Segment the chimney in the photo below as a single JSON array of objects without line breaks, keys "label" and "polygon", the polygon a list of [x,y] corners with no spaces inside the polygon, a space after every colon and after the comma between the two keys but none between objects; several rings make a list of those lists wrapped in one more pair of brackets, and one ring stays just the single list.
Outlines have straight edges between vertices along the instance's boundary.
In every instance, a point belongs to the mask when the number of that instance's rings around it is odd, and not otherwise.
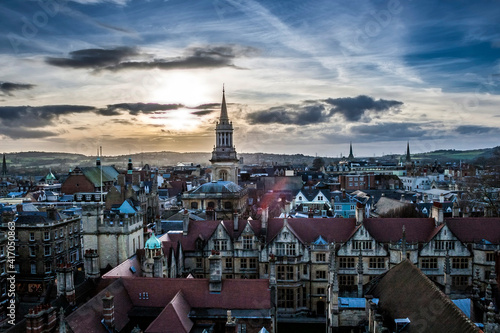
[{"label": "chimney", "polygon": [[112,332],[114,331],[115,320],[114,307],[114,296],[113,296],[108,292],[107,291],[105,295],[102,299],[103,305],[103,315],[104,323],[107,329]]},{"label": "chimney", "polygon": [[269,215],[269,207],[267,206],[263,208],[262,207],[261,220],[261,227],[264,234],[268,233],[267,232],[267,230]]},{"label": "chimney", "polygon": [[129,158],[128,163],[127,174],[133,174],[133,165],[132,160],[133,159]]},{"label": "chimney", "polygon": [[345,189],[340,190],[342,191],[342,198],[345,199],[346,199],[346,193]]},{"label": "chimney", "polygon": [[84,258],[84,262],[86,278],[92,279],[96,279],[100,277],[99,256],[97,249],[88,249],[85,251]]},{"label": "chimney", "polygon": [[47,218],[52,220],[55,221],[57,220],[57,209],[53,206],[51,206],[46,209]]},{"label": "chimney", "polygon": [[401,194],[400,201],[401,202],[405,202],[405,198],[404,194]]},{"label": "chimney", "polygon": [[439,197],[439,201],[440,203],[444,203],[445,199],[444,201],[445,197],[444,199],[444,195],[442,192]]},{"label": "chimney", "polygon": [[233,229],[234,231],[238,231],[239,227],[239,218],[238,213],[236,210],[233,214]]},{"label": "chimney", "polygon": [[189,215],[190,215],[187,209],[185,209],[182,214],[183,222],[183,235],[186,236],[188,235],[189,228],[189,224],[190,220],[189,219]]},{"label": "chimney", "polygon": [[121,174],[120,173],[117,177],[117,182],[119,186],[124,187],[125,185],[125,175]]},{"label": "chimney", "polygon": [[210,273],[209,284],[209,288],[210,292],[215,292],[213,293],[221,292],[222,286],[222,263],[220,253],[216,251],[212,251],[212,253],[209,257]]},{"label": "chimney", "polygon": [[358,202],[356,205],[355,217],[356,219],[356,225],[358,225],[362,224],[364,219],[364,215],[365,205],[362,204]]},{"label": "chimney", "polygon": [[23,212],[23,206],[22,204],[18,204],[17,206],[16,204],[16,211],[19,213]]},{"label": "chimney", "polygon": [[225,333],[237,333],[238,331],[238,326],[236,322],[237,321],[235,317],[232,317],[232,315],[231,310],[227,310],[227,320],[225,324]]},{"label": "chimney", "polygon": [[433,204],[431,213],[433,218],[435,219],[435,225],[438,226],[444,223],[444,217],[442,203],[434,202]]},{"label": "chimney", "polygon": [[308,214],[308,218],[313,218],[314,216],[314,212],[312,208],[309,208]]},{"label": "chimney", "polygon": [[69,304],[74,305],[75,303],[75,290],[74,283],[73,270],[71,264],[61,264],[56,268],[57,284],[57,296],[64,295],[66,298]]},{"label": "chimney", "polygon": [[428,202],[428,194],[424,193],[423,196],[423,202],[426,203]]},{"label": "chimney", "polygon": [[460,209],[458,203],[455,201],[453,204],[452,213],[452,217],[459,217],[460,215]]}]

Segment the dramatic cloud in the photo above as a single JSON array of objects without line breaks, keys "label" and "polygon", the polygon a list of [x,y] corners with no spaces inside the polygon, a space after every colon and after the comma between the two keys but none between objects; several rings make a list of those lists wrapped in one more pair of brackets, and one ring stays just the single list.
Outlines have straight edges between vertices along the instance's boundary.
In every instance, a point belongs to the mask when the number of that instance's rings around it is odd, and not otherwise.
[{"label": "dramatic cloud", "polygon": [[358,125],[350,127],[350,132],[358,137],[364,137],[369,138],[372,140],[382,141],[386,140],[388,141],[405,139],[418,137],[422,137],[428,134],[428,132],[422,128],[422,124],[414,123],[380,123],[382,124],[368,125]]},{"label": "dramatic cloud", "polygon": [[485,126],[471,125],[461,125],[456,128],[456,132],[463,135],[475,135],[488,133],[494,131],[498,131],[498,128]]},{"label": "dramatic cloud", "polygon": [[16,83],[8,82],[4,82],[0,81],[0,92],[4,93],[5,95],[12,96],[12,92],[14,91],[21,90],[27,90],[31,89],[35,87],[35,85],[29,84]]},{"label": "dramatic cloud", "polygon": [[90,106],[70,105],[50,105],[46,106],[33,107],[29,106],[6,106],[0,107],[0,123],[6,126],[35,127],[44,127],[50,125],[54,125],[54,121],[63,115],[86,112],[94,112],[95,108]]},{"label": "dramatic cloud", "polygon": [[161,59],[157,59],[144,61],[144,57],[149,55],[139,53],[137,48],[125,47],[121,47],[113,49],[85,49],[71,52],[69,58],[56,58],[50,57],[46,59],[47,63],[54,66],[76,68],[86,68],[98,70],[104,69],[113,71],[127,69],[152,69],[156,68],[165,70],[178,69],[212,68],[227,67],[237,67],[233,64],[233,60],[238,57],[248,57],[256,55],[258,52],[256,48],[233,45],[219,46],[195,47],[187,49],[185,56],[181,57]]},{"label": "dramatic cloud", "polygon": [[101,115],[108,116],[118,115],[124,112],[128,112],[130,115],[147,114],[153,113],[158,111],[162,111],[175,110],[184,106],[180,104],[168,104],[146,103],[121,103],[119,104],[115,104],[109,105],[105,108],[100,109],[96,112]]},{"label": "dramatic cloud", "polygon": [[58,135],[52,131],[33,130],[29,130],[19,127],[14,127],[0,126],[0,137],[7,137],[13,139],[39,139]]},{"label": "dramatic cloud", "polygon": [[383,99],[375,100],[371,97],[362,95],[353,98],[349,97],[332,99],[332,98],[325,99],[325,102],[335,107],[330,110],[332,114],[338,113],[343,115],[345,119],[352,122],[355,121],[359,121],[367,111],[371,111],[380,112],[385,111],[402,106],[403,102],[392,100],[385,100]]},{"label": "dramatic cloud", "polygon": [[87,68],[96,69],[114,67],[130,57],[139,55],[137,49],[129,47],[120,47],[112,49],[86,49],[70,52],[70,58],[56,58],[50,57],[46,59],[46,62],[51,65],[60,67],[81,68]]},{"label": "dramatic cloud", "polygon": [[300,105],[286,105],[277,107],[273,107],[269,109],[248,114],[249,121],[253,124],[267,124],[274,123],[283,124],[304,125],[328,122],[331,117],[337,114],[343,115],[346,120],[350,122],[358,121],[369,112],[380,112],[389,111],[404,104],[404,102],[383,100],[384,99],[375,100],[368,96],[362,95],[354,98],[339,98],[335,99],[329,98],[325,100],[309,100]]}]

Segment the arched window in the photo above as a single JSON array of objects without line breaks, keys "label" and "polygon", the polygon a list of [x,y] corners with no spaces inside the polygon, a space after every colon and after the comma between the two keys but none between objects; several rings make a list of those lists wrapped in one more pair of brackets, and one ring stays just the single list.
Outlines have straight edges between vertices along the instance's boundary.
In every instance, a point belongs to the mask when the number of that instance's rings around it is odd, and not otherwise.
[{"label": "arched window", "polygon": [[213,202],[208,202],[207,208],[212,209],[214,209],[215,205],[215,203]]},{"label": "arched window", "polygon": [[227,209],[232,209],[232,202],[228,201],[227,200],[224,204],[224,208]]},{"label": "arched window", "polygon": [[198,209],[198,202],[191,202],[191,209]]}]

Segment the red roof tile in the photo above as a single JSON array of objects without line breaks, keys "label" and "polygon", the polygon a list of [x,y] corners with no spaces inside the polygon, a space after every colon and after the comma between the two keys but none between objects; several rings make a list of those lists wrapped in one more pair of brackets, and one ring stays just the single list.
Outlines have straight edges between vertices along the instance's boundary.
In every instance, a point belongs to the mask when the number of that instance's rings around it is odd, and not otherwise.
[{"label": "red roof tile", "polygon": [[154,321],[148,327],[145,332],[148,333],[189,333],[194,323],[188,318],[191,307],[184,297],[182,291],[179,291]]},{"label": "red roof tile", "polygon": [[500,218],[495,218],[480,217],[476,218],[446,218],[445,221],[452,232],[464,243],[475,242],[479,242],[484,239],[494,244],[500,244]]},{"label": "red roof tile", "polygon": [[[224,279],[222,285],[222,291],[219,293],[209,293],[209,279],[178,279],[156,278],[127,278],[122,280],[126,288],[134,306],[147,307],[165,307],[181,289],[185,299],[193,308],[245,309],[269,309],[271,306],[270,299],[269,280]],[[147,291],[149,299],[140,299],[139,294]]]},{"label": "red roof tile", "polygon": [[435,227],[435,220],[431,218],[369,218],[362,221],[367,230],[377,241],[385,243],[390,242],[396,242],[402,238],[402,228],[405,227],[406,233],[406,238],[407,242],[415,242],[424,243],[429,241],[440,230]]}]

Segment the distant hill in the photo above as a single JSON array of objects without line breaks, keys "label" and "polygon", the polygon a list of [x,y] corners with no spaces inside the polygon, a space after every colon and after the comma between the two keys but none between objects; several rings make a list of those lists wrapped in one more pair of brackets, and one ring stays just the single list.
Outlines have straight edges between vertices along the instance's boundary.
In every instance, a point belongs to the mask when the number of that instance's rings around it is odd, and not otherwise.
[{"label": "distant hill", "polygon": [[[32,151],[6,154],[9,173],[23,175],[45,175],[49,169],[57,173],[66,173],[77,166],[88,166],[95,165],[96,156],[88,156],[80,154],[53,152],[36,152]],[[190,152],[184,153],[163,151],[161,152],[147,152],[128,155],[112,156],[106,156],[102,157],[104,165],[114,165],[120,169],[126,169],[129,157],[135,166],[141,166],[147,163],[153,166],[164,166],[175,165],[180,162],[191,163],[204,166],[210,165],[211,153],[201,152]],[[437,160],[441,163],[462,161],[471,162],[481,157],[488,158],[492,156],[495,149],[500,151],[500,147],[486,149],[468,150],[440,150],[419,154],[412,154],[412,158],[424,163]],[[238,155],[245,165],[268,165],[274,163],[280,165],[290,164],[297,165],[311,165],[315,157],[301,154],[288,155],[284,154],[254,153],[243,153]],[[398,160],[400,155],[390,155],[379,157],[371,157],[366,159],[371,161],[378,160]],[[326,163],[338,161],[338,158],[324,158]]]}]

